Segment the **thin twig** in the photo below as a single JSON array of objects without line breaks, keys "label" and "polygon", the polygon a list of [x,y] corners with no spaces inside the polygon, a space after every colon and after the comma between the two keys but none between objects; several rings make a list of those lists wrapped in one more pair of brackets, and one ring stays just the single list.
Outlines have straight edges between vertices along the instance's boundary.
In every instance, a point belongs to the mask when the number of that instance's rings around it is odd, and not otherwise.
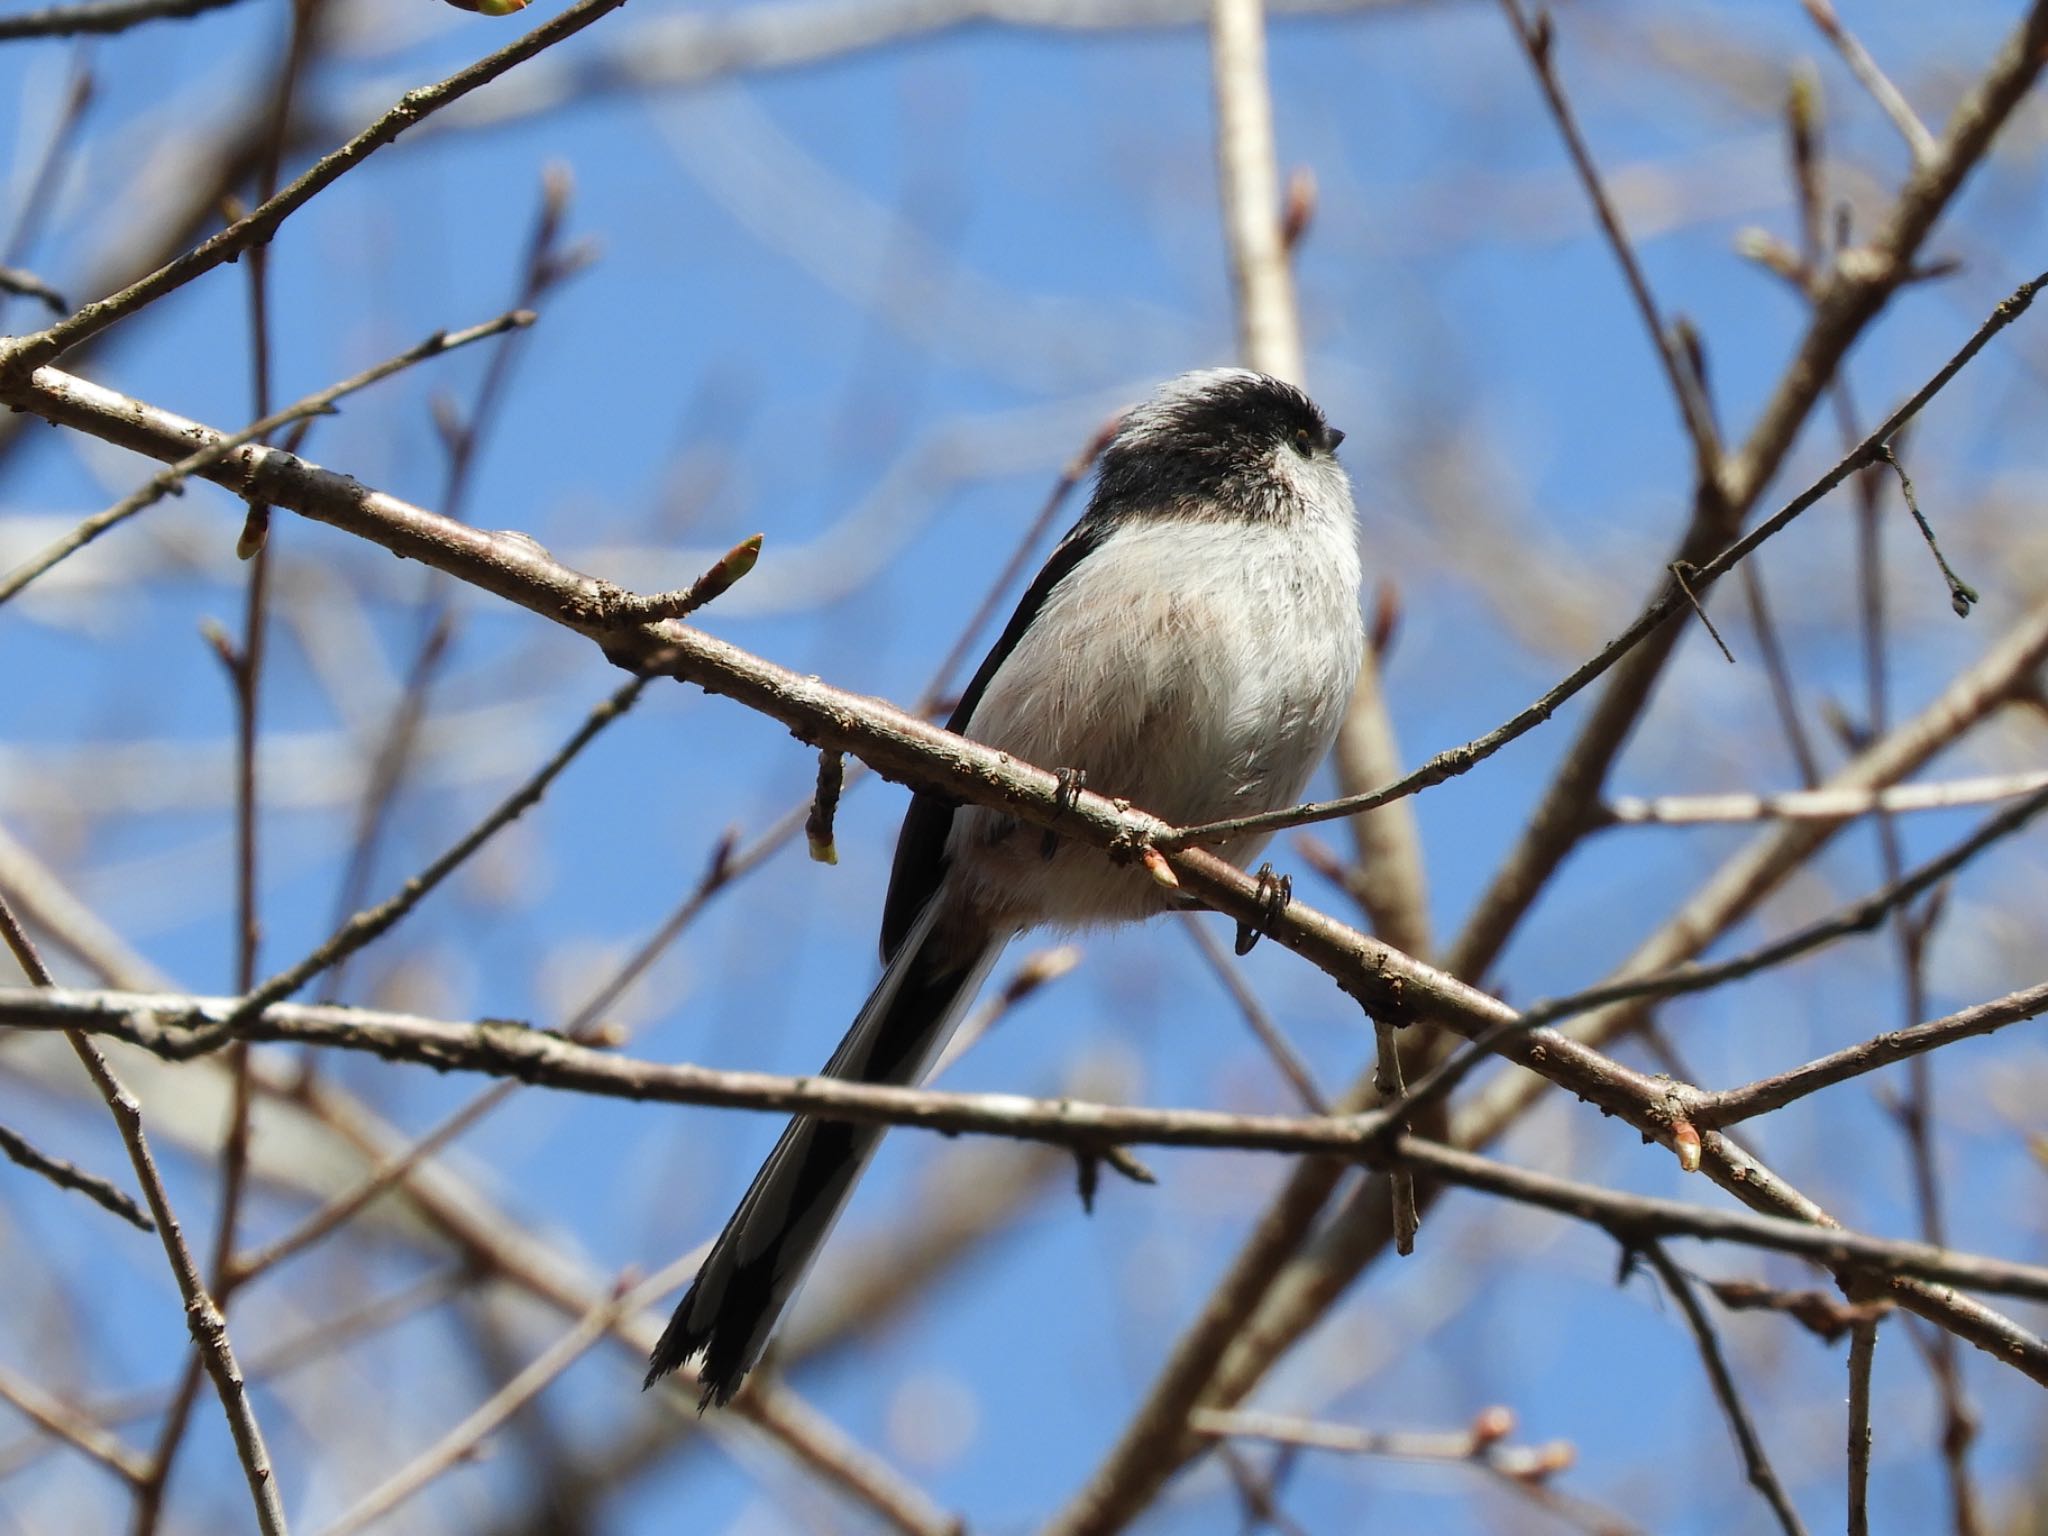
[{"label": "thin twig", "polygon": [[432,85],[408,91],[388,111],[349,142],[324,157],[278,193],[191,250],[109,297],[89,304],[44,331],[0,345],[0,381],[11,383],[56,359],[73,346],[274,235],[283,220],[376,151],[419,122],[618,8],[625,0],[581,0],[502,49]]},{"label": "thin twig", "polygon": [[79,1408],[43,1391],[37,1384],[0,1366],[0,1400],[5,1400],[47,1433],[101,1464],[132,1487],[140,1484],[149,1474],[149,1460]]},{"label": "thin twig", "polygon": [[0,580],[0,604],[8,601],[34,580],[114,526],[168,495],[180,492],[186,479],[200,475],[232,454],[288,423],[330,412],[336,402],[420,362],[514,328],[530,325],[535,317],[529,311],[512,311],[484,324],[454,332],[438,331],[417,345],[343,381],[316,392],[177,461],[105,511],[87,519]]},{"label": "thin twig", "polygon": [[1248,1439],[1359,1456],[1481,1466],[1513,1478],[1540,1482],[1570,1467],[1577,1457],[1573,1448],[1563,1441],[1541,1446],[1517,1446],[1504,1443],[1505,1435],[1512,1433],[1513,1415],[1500,1408],[1483,1410],[1469,1429],[1442,1431],[1376,1431],[1275,1413],[1204,1408],[1191,1415],[1190,1428],[1202,1435]]},{"label": "thin twig", "polygon": [[763,536],[757,533],[739,542],[685,590],[644,596],[627,594],[605,611],[604,621],[619,625],[638,625],[660,620],[685,618],[717,597],[752,570],[762,550]]},{"label": "thin twig", "polygon": [[1967,617],[1971,609],[1980,599],[1978,592],[1959,578],[1948,563],[1940,548],[1930,524],[1919,508],[1912,483],[1899,462],[1890,443],[1886,443],[1875,455],[1877,459],[1891,467],[1898,479],[1903,497],[1948,587],[1953,611],[1960,617]]},{"label": "thin twig", "polygon": [[[171,1207],[144,1130],[140,1104],[115,1075],[84,1030],[65,1029],[66,1038],[113,1117],[125,1145],[184,1304],[186,1322],[197,1347],[197,1355],[216,1387],[254,1503],[258,1525],[264,1536],[286,1536],[287,1524],[269,1455],[225,1326]],[[55,990],[53,978],[6,900],[0,894],[0,935],[34,985],[28,995],[51,995]]]},{"label": "thin twig", "polygon": [[1837,939],[1874,928],[1889,913],[1902,909],[1991,845],[2012,834],[2048,807],[2048,786],[1988,821],[1953,848],[1836,915],[1730,959],[1710,964],[1691,962],[1648,975],[1632,976],[1531,1006],[1512,1022],[1504,1022],[1471,1041],[1416,1083],[1403,1101],[1387,1107],[1401,1120],[1444,1100],[1485,1058],[1508,1039],[1611,1004],[1696,994],[1774,968]]},{"label": "thin twig", "polygon": [[1801,0],[1806,12],[1842,57],[1847,67],[1896,127],[1907,144],[1915,168],[1930,162],[1938,151],[1937,140],[1857,38],[1842,23],[1831,0]]},{"label": "thin twig", "polygon": [[42,10],[0,17],[0,41],[45,37],[115,34],[147,22],[165,19],[186,19],[234,4],[239,0],[82,0],[78,3],[52,6]]},{"label": "thin twig", "polygon": [[1775,1312],[1791,1318],[1826,1343],[1833,1344],[1857,1324],[1877,1320],[1893,1309],[1884,1300],[1850,1304],[1836,1292],[1817,1290],[1789,1291],[1744,1280],[1705,1281],[1719,1302],[1730,1311],[1761,1310]]},{"label": "thin twig", "polygon": [[1847,1530],[1850,1536],[1869,1536],[1868,1484],[1872,1443],[1871,1402],[1871,1381],[1878,1322],[1874,1320],[1859,1323],[1851,1329],[1848,1361],[1847,1482]]},{"label": "thin twig", "polygon": [[1415,1432],[1378,1433],[1276,1414],[1203,1408],[1191,1414],[1189,1428],[1198,1435],[1266,1440],[1286,1448],[1324,1449],[1355,1455],[1375,1455],[1469,1465],[1490,1475],[1502,1488],[1595,1536],[1639,1536],[1641,1528],[1611,1512],[1554,1488],[1551,1480],[1572,1465],[1576,1452],[1567,1441],[1526,1448],[1498,1444],[1513,1429],[1514,1417],[1506,1408],[1483,1409],[1468,1431],[1441,1433]]},{"label": "thin twig", "polygon": [[0,1125],[0,1153],[55,1185],[84,1195],[115,1215],[146,1232],[154,1230],[152,1221],[131,1197],[104,1178],[88,1172],[65,1160],[43,1153],[27,1140],[4,1125]]},{"label": "thin twig", "polygon": [[1614,798],[1604,812],[1607,823],[1622,825],[1700,825],[1783,820],[1844,821],[1870,814],[1895,814],[1978,805],[2010,799],[2048,787],[2048,770],[1929,783],[1892,785],[1877,788],[1811,789],[1774,794],[1737,793]]},{"label": "thin twig", "polygon": [[1729,665],[1736,665],[1736,659],[1710,618],[1698,597],[1688,582],[1688,572],[1692,569],[1687,561],[1674,561],[1668,568],[1686,601]]},{"label": "thin twig", "polygon": [[1681,1309],[1692,1332],[1711,1385],[1737,1445],[1748,1479],[1768,1504],[1786,1536],[1804,1536],[1804,1528],[1775,1473],[1734,1382],[1712,1322],[1683,1271],[1669,1257],[1658,1242],[1651,1239],[1630,1251],[1646,1260]]},{"label": "thin twig", "polygon": [[632,708],[652,678],[639,676],[616,691],[591,711],[579,728],[547,762],[458,841],[405,883],[397,894],[378,905],[355,914],[313,952],[247,993],[236,1014],[223,1021],[217,1033],[194,1043],[197,1050],[211,1049],[269,1003],[290,996],[341,958],[363,948],[394,926],[496,833],[540,801],[551,784],[602,730]]},{"label": "thin twig", "polygon": [[642,1283],[630,1287],[623,1285],[577,1320],[575,1325],[509,1380],[483,1404],[397,1472],[362,1497],[324,1531],[324,1536],[351,1536],[397,1508],[459,1462],[473,1455],[484,1439],[511,1418],[616,1326],[619,1320],[671,1290],[696,1267],[697,1257],[694,1253]]},{"label": "thin twig", "polygon": [[1244,1020],[1303,1106],[1312,1113],[1326,1115],[1331,1112],[1328,1100],[1315,1083],[1310,1069],[1236,968],[1222,946],[1198,916],[1186,914],[1181,924],[1212,972],[1232,998]]},{"label": "thin twig", "polygon": [[[1407,1094],[1407,1079],[1401,1053],[1400,1027],[1386,1019],[1373,1018],[1375,1053],[1373,1071],[1374,1084],[1383,1103],[1400,1103]],[[1395,1253],[1403,1258],[1412,1255],[1420,1223],[1420,1210],[1412,1170],[1398,1165],[1388,1170]],[[1416,1126],[1419,1135],[1434,1137],[1441,1135],[1445,1121],[1441,1115],[1432,1115],[1428,1123]]]},{"label": "thin twig", "polygon": [[1821,1090],[1962,1039],[1983,1035],[2048,1012],[2048,982],[1940,1018],[1885,1033],[1792,1069],[1738,1087],[1689,1099],[1686,1113],[1698,1128],[1723,1127],[1779,1109]]},{"label": "thin twig", "polygon": [[1721,455],[1717,433],[1699,392],[1690,386],[1684,361],[1660,313],[1630,242],[1613,207],[1556,73],[1553,55],[1554,32],[1548,13],[1540,13],[1533,24],[1527,19],[1518,0],[1501,0],[1502,8],[1534,72],[1547,107],[1565,143],[1566,149],[1635,305],[1668,382],[1694,452],[1695,470],[1701,486],[1718,492]]}]

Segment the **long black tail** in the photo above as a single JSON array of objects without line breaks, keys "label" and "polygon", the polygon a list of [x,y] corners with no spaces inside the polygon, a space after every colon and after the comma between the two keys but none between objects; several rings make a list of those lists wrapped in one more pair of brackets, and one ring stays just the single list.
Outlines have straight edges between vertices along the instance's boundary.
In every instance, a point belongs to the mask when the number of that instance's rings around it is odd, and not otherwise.
[{"label": "long black tail", "polygon": [[[645,1383],[647,1387],[701,1353],[702,1406],[723,1405],[738,1388],[828,1235],[882,1134],[883,1127],[797,1118],[791,1122],[722,1232],[653,1351]],[[823,1073],[854,1081],[903,1084],[916,1081],[954,1029],[1004,945],[1000,937],[962,944],[957,935],[935,936],[936,900],[919,917]]]}]

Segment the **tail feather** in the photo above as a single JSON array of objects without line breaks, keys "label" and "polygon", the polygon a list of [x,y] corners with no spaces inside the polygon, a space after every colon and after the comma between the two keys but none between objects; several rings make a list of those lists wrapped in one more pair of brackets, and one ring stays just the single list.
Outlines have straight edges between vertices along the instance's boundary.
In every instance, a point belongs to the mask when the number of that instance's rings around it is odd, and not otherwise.
[{"label": "tail feather", "polygon": [[[723,1230],[651,1355],[647,1387],[701,1353],[702,1406],[722,1405],[738,1389],[837,1219],[882,1135],[883,1126],[793,1118]],[[957,934],[937,932],[937,900],[921,913],[823,1074],[851,1081],[904,1084],[918,1080],[954,1029],[1003,947],[1003,939],[979,935],[963,944]]]}]

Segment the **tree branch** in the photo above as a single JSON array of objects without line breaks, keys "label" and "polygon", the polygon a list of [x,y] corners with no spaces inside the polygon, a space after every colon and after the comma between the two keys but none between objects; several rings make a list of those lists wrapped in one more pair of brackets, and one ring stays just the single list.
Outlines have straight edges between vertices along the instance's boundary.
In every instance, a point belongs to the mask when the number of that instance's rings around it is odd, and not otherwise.
[{"label": "tree branch", "polygon": [[85,0],[75,4],[52,6],[41,10],[0,17],[0,41],[42,37],[115,34],[147,22],[163,19],[185,19],[234,4],[239,0]]},{"label": "tree branch", "polygon": [[[1393,1117],[1381,1111],[1350,1115],[1256,1115],[1196,1109],[1141,1109],[1068,1099],[954,1092],[639,1061],[594,1049],[511,1020],[451,1021],[341,1006],[272,1004],[242,1027],[243,1038],[351,1050],[447,1070],[475,1071],[557,1089],[635,1101],[705,1105],[1040,1142],[1085,1152],[1135,1144],[1346,1157],[1367,1163],[1405,1163],[1457,1184],[1593,1222],[1625,1241],[1672,1235],[1744,1243],[1801,1256],[1834,1268],[1872,1269],[1887,1278],[1919,1278],[2048,1301],[2048,1268],[1955,1253],[1932,1245],[1867,1237],[1816,1218],[1790,1219],[1630,1195],[1518,1168],[1393,1132]],[[0,987],[0,1022],[16,1028],[74,1030],[108,1037],[173,1057],[186,1037],[232,1014],[240,999]]]}]

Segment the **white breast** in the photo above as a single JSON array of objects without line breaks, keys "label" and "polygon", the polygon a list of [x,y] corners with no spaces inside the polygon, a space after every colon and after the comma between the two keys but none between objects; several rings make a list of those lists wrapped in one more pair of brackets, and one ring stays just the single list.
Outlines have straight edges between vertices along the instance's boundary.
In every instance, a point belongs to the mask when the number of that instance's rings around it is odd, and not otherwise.
[{"label": "white breast", "polygon": [[[1080,769],[1091,791],[1122,798],[1173,823],[1190,824],[1276,808],[1296,801],[1333,738],[1354,685],[1362,644],[1355,535],[1340,470],[1330,463],[1343,515],[1326,495],[1307,499],[1332,515],[1263,523],[1161,518],[1124,523],[1060,584],[996,674],[967,725],[967,734],[1043,767]],[[1079,923],[1144,915],[1160,908],[1159,894],[1143,874],[1114,866],[1098,851],[1065,843],[1048,859],[1041,833],[992,812],[966,809],[954,822],[949,886],[992,917],[1017,923]],[[1218,851],[1241,862],[1254,854],[1260,839]]]}]

